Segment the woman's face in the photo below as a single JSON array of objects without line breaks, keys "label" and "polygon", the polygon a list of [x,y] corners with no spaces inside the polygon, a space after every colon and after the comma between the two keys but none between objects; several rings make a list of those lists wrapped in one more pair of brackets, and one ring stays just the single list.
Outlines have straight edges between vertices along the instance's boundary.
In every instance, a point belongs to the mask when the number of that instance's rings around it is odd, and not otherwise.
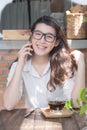
[{"label": "woman's face", "polygon": [[32,46],[36,55],[40,56],[44,56],[49,55],[50,51],[56,46],[57,46],[58,42],[56,39],[56,32],[54,28],[43,23],[38,23],[40,24],[37,24],[32,36],[31,40],[32,42]]}]

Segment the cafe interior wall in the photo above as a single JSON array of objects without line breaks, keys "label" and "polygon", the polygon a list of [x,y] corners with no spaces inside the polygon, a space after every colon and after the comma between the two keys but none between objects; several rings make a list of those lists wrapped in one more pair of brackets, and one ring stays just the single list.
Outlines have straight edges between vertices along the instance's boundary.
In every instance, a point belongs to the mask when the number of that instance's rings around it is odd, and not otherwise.
[{"label": "cafe interior wall", "polygon": [[[17,56],[17,51],[18,53],[19,49],[1,49],[0,47],[0,108],[3,108],[3,103],[2,99],[4,91],[5,91],[7,79],[7,76],[9,72],[9,67],[11,63],[15,60]],[[71,5],[71,4],[70,0],[66,0],[66,3],[64,3],[64,0],[52,0],[51,3],[51,8],[52,12],[51,15],[55,17],[57,17],[57,12],[59,13],[60,21],[60,22],[64,24],[63,22],[63,18],[64,18],[62,13],[64,13],[65,9],[64,7],[65,5],[67,10]],[[24,94],[21,100],[17,105],[17,107],[24,107]],[[85,48],[86,49],[82,49],[80,50],[84,53],[85,57],[85,63],[87,64],[87,49]],[[85,75],[86,79],[86,87],[87,85],[87,67],[86,65],[85,71],[86,69],[86,77]],[[16,44],[15,44],[16,46],[18,45]],[[67,3],[68,1],[68,5]]]}]

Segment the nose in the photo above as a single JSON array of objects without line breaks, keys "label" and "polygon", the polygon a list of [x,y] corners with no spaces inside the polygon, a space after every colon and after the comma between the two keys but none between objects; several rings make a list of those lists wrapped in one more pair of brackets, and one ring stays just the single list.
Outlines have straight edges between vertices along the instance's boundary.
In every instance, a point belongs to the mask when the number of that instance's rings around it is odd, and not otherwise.
[{"label": "nose", "polygon": [[42,44],[43,43],[46,42],[45,37],[45,36],[44,34],[40,40]]}]

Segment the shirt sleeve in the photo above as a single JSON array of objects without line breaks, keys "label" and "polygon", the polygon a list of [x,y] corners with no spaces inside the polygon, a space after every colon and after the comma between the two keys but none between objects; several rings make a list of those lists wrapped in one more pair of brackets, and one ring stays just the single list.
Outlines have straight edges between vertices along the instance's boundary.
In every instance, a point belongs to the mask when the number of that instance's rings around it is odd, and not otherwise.
[{"label": "shirt sleeve", "polygon": [[[17,64],[17,62],[14,62],[11,67],[7,78],[7,83],[6,87],[8,85],[12,78],[16,68]],[[23,79],[21,79],[20,86],[20,94],[19,99],[22,95],[23,89]]]}]

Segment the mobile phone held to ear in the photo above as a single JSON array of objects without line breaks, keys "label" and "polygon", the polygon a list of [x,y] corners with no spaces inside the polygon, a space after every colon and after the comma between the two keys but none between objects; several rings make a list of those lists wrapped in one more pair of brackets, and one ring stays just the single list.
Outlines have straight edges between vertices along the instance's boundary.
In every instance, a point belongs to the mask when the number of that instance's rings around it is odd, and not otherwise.
[{"label": "mobile phone held to ear", "polygon": [[[32,49],[30,52],[32,55],[28,55],[28,59],[31,58],[34,52]],[[31,38],[30,36],[29,41],[29,43],[32,43]],[[30,47],[33,49],[32,44]]]},{"label": "mobile phone held to ear", "polygon": [[[31,37],[30,35],[29,42],[32,43]],[[33,50],[32,44],[31,47]],[[31,52],[33,52],[32,50]]]}]

